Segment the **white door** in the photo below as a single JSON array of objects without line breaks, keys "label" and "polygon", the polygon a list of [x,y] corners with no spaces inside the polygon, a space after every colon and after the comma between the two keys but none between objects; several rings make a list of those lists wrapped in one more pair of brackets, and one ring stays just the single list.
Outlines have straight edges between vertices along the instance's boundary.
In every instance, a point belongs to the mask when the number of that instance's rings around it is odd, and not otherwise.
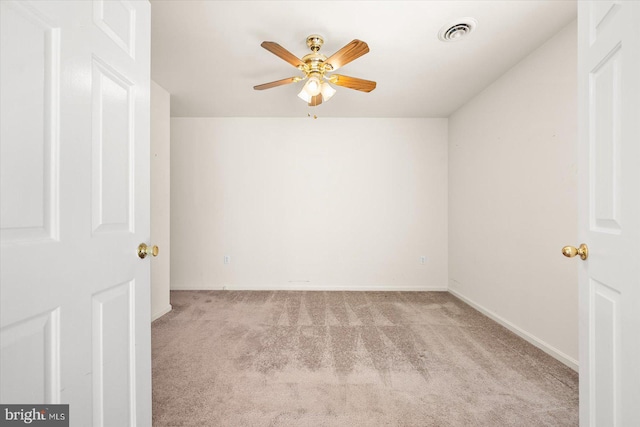
[{"label": "white door", "polygon": [[579,260],[580,330],[580,426],[640,426],[640,249],[640,103],[640,1],[614,1],[582,2],[578,1],[579,33],[579,83],[580,133],[579,142],[580,240],[588,245],[590,254],[585,262]]},{"label": "white door", "polygon": [[147,1],[4,1],[0,2],[1,33],[0,60],[0,145],[1,295],[0,320],[0,402],[28,404],[70,403],[70,426],[151,426],[149,275],[149,259],[139,259],[135,249],[149,238],[149,158],[150,8]]}]

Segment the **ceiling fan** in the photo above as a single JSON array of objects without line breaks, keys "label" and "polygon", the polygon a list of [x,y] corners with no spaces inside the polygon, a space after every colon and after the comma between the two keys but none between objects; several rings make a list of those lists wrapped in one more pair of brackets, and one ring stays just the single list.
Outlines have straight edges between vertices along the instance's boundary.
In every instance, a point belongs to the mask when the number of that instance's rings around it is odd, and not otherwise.
[{"label": "ceiling fan", "polygon": [[261,46],[305,73],[301,76],[291,77],[255,86],[254,90],[262,90],[307,80],[298,96],[311,106],[316,106],[330,99],[337,91],[328,83],[365,92],[370,92],[376,88],[376,82],[337,74],[326,75],[326,73],[332,72],[369,52],[369,47],[365,42],[355,39],[346,45],[328,58],[319,51],[324,42],[322,36],[315,34],[306,38],[307,45],[313,52],[300,59],[278,44],[270,41],[264,41]]}]

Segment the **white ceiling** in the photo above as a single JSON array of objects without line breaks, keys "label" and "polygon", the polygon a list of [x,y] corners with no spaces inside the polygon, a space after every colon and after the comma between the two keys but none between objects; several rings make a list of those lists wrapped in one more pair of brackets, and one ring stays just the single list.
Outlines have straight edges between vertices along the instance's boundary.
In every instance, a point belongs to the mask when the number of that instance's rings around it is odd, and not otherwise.
[{"label": "white ceiling", "polygon": [[[192,117],[303,117],[309,113],[327,117],[446,117],[552,36],[576,17],[576,2],[556,0],[512,1],[218,1],[152,0],[152,79],[171,93],[171,116]],[[368,42],[370,52],[340,69],[340,74],[377,81],[377,88],[369,94],[341,87],[331,100],[317,107],[309,107],[296,96],[303,82],[261,91],[252,90],[255,85],[301,74],[298,70],[259,46],[262,41],[275,41],[300,58],[307,54],[306,37],[316,32],[326,39],[321,50],[327,57],[355,38]],[[478,23],[476,30],[463,40],[447,43],[438,40],[437,35],[442,26],[464,17],[474,17]]]}]

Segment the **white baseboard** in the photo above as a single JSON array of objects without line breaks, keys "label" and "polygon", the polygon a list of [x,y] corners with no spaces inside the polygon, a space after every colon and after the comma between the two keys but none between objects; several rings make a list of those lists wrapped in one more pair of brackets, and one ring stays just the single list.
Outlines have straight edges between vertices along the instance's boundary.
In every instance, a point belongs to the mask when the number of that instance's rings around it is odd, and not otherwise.
[{"label": "white baseboard", "polygon": [[447,287],[441,287],[389,285],[316,285],[306,282],[295,282],[291,283],[274,285],[206,285],[208,286],[199,285],[171,284],[171,290],[244,290],[267,291],[281,290],[300,291],[447,291]]},{"label": "white baseboard", "polygon": [[572,358],[550,345],[513,324],[495,313],[476,303],[454,290],[450,289],[448,291],[453,295],[474,308],[508,329],[535,346],[577,372],[579,367],[578,361]]},{"label": "white baseboard", "polygon": [[152,322],[157,319],[168,313],[172,310],[172,308],[171,304],[168,304],[168,305],[158,312],[153,314],[152,313],[152,318],[151,320]]}]

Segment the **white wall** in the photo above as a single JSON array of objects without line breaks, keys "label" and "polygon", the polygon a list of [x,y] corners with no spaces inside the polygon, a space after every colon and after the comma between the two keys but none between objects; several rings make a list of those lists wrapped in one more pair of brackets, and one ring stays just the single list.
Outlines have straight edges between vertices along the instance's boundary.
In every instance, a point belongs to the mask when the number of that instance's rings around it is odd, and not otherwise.
[{"label": "white wall", "polygon": [[151,197],[151,244],[160,246],[159,256],[151,259],[151,307],[152,321],[171,310],[169,298],[170,286],[170,94],[156,83],[151,81]]},{"label": "white wall", "polygon": [[[171,238],[172,248],[171,289],[364,289],[407,290],[447,288],[447,119],[211,118],[171,118]],[[421,265],[418,258],[423,255],[427,257],[427,264]],[[230,265],[223,264],[224,255],[230,255]]]},{"label": "white wall", "polygon": [[449,122],[449,290],[475,305],[540,347],[576,369],[578,353],[578,298],[576,261],[564,258],[560,251],[564,245],[577,244],[576,149],[577,139],[576,24],[573,22],[451,116]]}]

